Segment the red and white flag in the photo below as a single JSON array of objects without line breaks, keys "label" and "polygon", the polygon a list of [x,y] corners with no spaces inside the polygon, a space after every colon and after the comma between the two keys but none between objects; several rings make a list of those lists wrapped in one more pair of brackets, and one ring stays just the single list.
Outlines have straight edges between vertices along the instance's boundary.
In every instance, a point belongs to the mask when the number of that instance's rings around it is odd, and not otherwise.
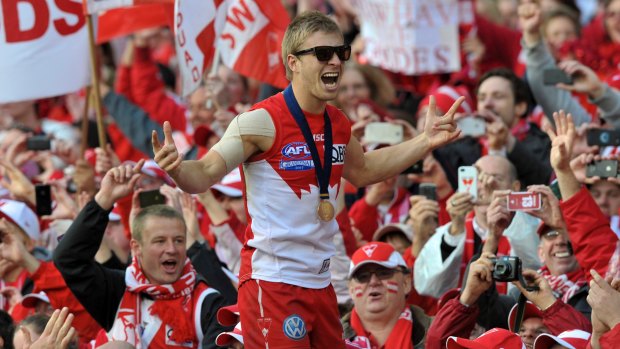
[{"label": "red and white flag", "polygon": [[98,14],[97,23],[96,43],[103,43],[115,38],[131,34],[139,30],[163,26],[167,26],[172,28],[174,21],[174,4],[172,0],[167,3],[156,0],[150,3],[145,0],[141,0],[142,4],[136,6],[116,8],[108,10]]},{"label": "red and white flag", "polygon": [[216,46],[223,64],[243,75],[283,88],[288,84],[281,58],[281,42],[289,20],[288,14],[279,0],[213,0],[203,1],[175,0],[175,26],[177,55],[179,60],[182,82],[182,92],[185,97],[197,88],[207,67],[212,64]]},{"label": "red and white flag", "polygon": [[80,0],[3,0],[0,9],[0,103],[35,99],[61,95],[79,90],[89,83],[90,79],[87,30]]},{"label": "red and white flag", "polygon": [[162,3],[168,3],[172,4],[174,0],[85,0],[83,2],[86,13],[93,14],[109,10],[118,8],[136,6],[145,4]]}]

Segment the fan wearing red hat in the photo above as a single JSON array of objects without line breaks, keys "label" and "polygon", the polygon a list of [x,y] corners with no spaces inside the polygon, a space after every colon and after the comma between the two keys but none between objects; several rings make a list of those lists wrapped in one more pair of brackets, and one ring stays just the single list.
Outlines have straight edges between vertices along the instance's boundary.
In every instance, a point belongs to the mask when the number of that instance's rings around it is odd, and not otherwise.
[{"label": "fan wearing red hat", "polygon": [[590,343],[591,334],[581,330],[571,330],[560,333],[557,337],[550,334],[542,334],[535,339],[533,349],[586,349]]},{"label": "fan wearing red hat", "polygon": [[406,298],[412,287],[411,275],[402,256],[389,244],[381,242],[371,242],[361,247],[352,255],[349,276],[349,292],[352,298],[354,306],[351,312],[342,318],[345,337],[352,342],[368,342],[372,348],[399,349],[425,348],[426,331],[430,323],[430,318],[424,314],[423,310],[415,306],[407,306]]},{"label": "fan wearing red hat", "polygon": [[466,338],[450,337],[447,342],[447,349],[527,349],[519,337],[515,333],[499,328],[494,328],[484,333],[474,340],[464,339]]}]

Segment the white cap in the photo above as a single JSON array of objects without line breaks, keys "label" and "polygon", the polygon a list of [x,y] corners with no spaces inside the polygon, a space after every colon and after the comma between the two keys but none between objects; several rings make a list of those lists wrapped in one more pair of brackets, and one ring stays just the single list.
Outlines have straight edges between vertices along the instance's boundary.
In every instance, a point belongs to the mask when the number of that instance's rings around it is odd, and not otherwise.
[{"label": "white cap", "polygon": [[39,221],[37,216],[32,209],[22,202],[13,200],[4,199],[0,199],[0,218],[4,218],[21,228],[32,240],[38,240],[40,237],[40,230]]}]

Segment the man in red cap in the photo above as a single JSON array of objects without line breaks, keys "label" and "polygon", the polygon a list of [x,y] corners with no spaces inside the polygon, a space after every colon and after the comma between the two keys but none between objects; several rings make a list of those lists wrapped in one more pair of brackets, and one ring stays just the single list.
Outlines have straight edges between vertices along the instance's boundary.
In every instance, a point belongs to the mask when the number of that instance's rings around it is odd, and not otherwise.
[{"label": "man in red cap", "polygon": [[533,349],[586,349],[590,341],[591,334],[581,330],[573,330],[560,333],[557,337],[550,334],[542,334],[536,338]]},{"label": "man in red cap", "polygon": [[427,328],[430,324],[430,318],[424,314],[423,310],[415,306],[407,306],[406,298],[412,288],[412,277],[403,258],[391,245],[381,242],[371,242],[358,249],[352,256],[349,274],[349,291],[354,303],[352,312],[344,316],[342,320],[345,332],[345,337],[354,343],[363,343],[373,348],[397,349],[424,348]]}]

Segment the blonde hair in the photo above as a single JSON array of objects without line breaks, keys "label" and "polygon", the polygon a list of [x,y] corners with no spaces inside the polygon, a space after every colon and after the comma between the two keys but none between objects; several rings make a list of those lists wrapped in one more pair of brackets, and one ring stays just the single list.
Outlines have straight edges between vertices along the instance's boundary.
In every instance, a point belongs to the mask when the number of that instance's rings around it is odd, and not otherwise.
[{"label": "blonde hair", "polygon": [[342,33],[336,23],[323,13],[316,11],[307,11],[296,17],[288,26],[282,41],[282,58],[286,71],[286,76],[288,80],[292,80],[292,72],[289,67],[287,61],[288,55],[300,50],[301,46],[309,36],[317,32],[332,33],[338,33],[342,38]]}]

